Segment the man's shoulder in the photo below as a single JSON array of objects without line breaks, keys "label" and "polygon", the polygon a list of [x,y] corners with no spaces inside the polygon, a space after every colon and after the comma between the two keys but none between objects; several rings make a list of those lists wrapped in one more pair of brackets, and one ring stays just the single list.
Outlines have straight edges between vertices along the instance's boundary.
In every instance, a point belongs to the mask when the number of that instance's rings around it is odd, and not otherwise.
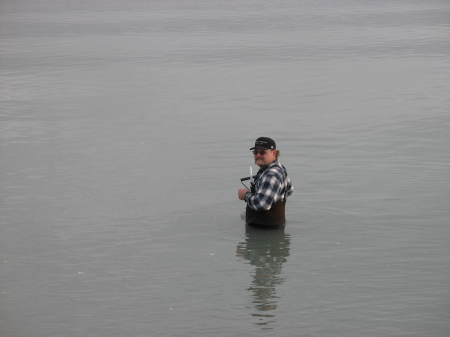
[{"label": "man's shoulder", "polygon": [[284,178],[285,173],[285,169],[283,165],[279,162],[277,161],[273,163],[272,163],[264,173],[265,173],[265,175],[272,177],[272,176],[277,178],[281,180]]}]

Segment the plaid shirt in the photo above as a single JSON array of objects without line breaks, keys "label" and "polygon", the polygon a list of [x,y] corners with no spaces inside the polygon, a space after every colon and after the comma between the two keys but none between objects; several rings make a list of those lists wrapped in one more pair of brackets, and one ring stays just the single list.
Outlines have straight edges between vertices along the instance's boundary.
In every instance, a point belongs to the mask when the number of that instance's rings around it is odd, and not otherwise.
[{"label": "plaid shirt", "polygon": [[282,200],[286,200],[287,196],[291,195],[294,190],[290,179],[287,175],[286,169],[278,160],[265,167],[260,169],[254,179],[254,182],[251,186],[251,192],[246,193],[245,200],[248,206],[257,211],[260,210],[270,210],[273,204]]}]

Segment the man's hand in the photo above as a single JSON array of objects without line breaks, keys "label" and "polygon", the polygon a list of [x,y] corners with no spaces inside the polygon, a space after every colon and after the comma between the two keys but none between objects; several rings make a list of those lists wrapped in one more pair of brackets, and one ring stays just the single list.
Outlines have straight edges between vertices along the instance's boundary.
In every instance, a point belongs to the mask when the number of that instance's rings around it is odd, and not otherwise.
[{"label": "man's hand", "polygon": [[245,200],[245,195],[249,192],[250,192],[249,190],[245,188],[242,188],[238,190],[238,198],[241,200]]}]

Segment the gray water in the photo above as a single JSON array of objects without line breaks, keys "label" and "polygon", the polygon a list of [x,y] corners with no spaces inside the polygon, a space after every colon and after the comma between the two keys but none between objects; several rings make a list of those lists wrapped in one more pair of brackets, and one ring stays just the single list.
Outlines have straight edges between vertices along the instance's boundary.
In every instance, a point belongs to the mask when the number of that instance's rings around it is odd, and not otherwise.
[{"label": "gray water", "polygon": [[[449,337],[450,333],[450,3],[446,0],[349,1],[161,0],[24,1],[1,0],[0,13],[0,337],[274,336],[361,337],[399,336]],[[256,136],[273,136],[296,189],[287,206],[288,223],[284,231],[263,232],[246,229],[241,217],[245,205],[236,198],[240,177],[247,176],[252,159],[248,150]]]}]

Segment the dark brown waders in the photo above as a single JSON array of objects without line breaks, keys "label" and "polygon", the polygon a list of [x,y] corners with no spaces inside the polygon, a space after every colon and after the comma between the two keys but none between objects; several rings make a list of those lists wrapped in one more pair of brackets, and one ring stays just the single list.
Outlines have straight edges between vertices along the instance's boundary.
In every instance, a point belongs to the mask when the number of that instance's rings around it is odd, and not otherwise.
[{"label": "dark brown waders", "polygon": [[251,208],[247,205],[246,210],[246,223],[249,225],[262,228],[279,228],[285,226],[285,207],[286,201],[284,200],[276,203],[272,205],[271,209],[267,211],[256,211]]}]

